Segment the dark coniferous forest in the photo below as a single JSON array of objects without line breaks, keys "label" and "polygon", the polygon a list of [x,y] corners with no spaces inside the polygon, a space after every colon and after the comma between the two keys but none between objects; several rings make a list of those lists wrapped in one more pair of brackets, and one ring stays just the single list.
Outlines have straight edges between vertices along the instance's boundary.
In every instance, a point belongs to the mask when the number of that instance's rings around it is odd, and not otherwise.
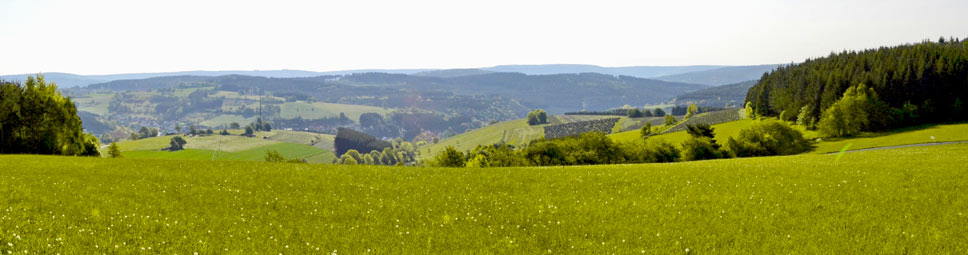
[{"label": "dark coniferous forest", "polygon": [[760,81],[747,92],[747,100],[760,116],[781,116],[785,120],[805,119],[820,120],[828,109],[843,97],[848,88],[864,85],[872,90],[887,109],[882,109],[875,117],[885,119],[880,127],[885,128],[923,123],[966,119],[964,100],[968,99],[968,41],[942,38],[935,42],[926,41],[921,43],[879,48],[855,52],[851,51],[831,54],[827,57],[807,60],[803,63],[780,67],[773,72],[763,75]]}]

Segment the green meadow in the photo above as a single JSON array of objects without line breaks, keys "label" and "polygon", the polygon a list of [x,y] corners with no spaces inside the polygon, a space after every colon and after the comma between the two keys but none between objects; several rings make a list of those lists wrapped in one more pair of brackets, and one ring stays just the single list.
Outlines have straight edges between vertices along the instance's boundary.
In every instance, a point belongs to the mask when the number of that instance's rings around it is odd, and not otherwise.
[{"label": "green meadow", "polygon": [[[185,150],[177,151],[167,151],[163,149],[168,147],[172,136],[164,136],[133,140],[127,140],[118,143],[124,157],[137,158],[170,159],[218,160],[264,161],[265,151],[277,151],[287,158],[305,159],[308,163],[330,163],[336,158],[333,152],[333,135],[294,131],[286,131],[278,130],[263,132],[256,132],[254,137],[240,136],[242,130],[228,130],[233,135],[217,135],[190,137],[183,137],[186,141]],[[310,141],[317,141],[311,145]]]},{"label": "green meadow", "polygon": [[117,159],[18,155],[0,155],[0,220],[0,252],[26,254],[163,253],[167,254],[446,253],[518,253],[641,254],[670,253],[811,254],[824,253],[865,254],[896,253],[933,254],[965,254],[968,246],[968,201],[962,192],[968,189],[968,145],[960,144],[847,153],[837,161],[835,155],[804,155],[657,164],[563,167],[465,169],[322,165],[224,161],[183,161],[123,158]]}]

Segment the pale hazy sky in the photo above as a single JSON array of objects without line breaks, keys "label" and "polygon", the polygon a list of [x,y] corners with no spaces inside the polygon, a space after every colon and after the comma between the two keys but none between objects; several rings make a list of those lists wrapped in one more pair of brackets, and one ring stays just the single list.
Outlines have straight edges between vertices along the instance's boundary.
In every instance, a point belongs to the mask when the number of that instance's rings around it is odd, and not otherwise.
[{"label": "pale hazy sky", "polygon": [[480,67],[504,64],[590,64],[606,66],[715,64],[732,65],[790,63],[847,49],[859,49],[936,39],[941,36],[968,37],[968,0],[850,1],[844,0],[748,1],[529,1],[523,0],[457,1],[366,1],[236,1],[169,0],[161,1],[118,0],[114,1],[0,0],[0,74],[55,72],[90,74],[200,70],[250,70],[297,69],[319,71],[372,68],[449,68]]}]

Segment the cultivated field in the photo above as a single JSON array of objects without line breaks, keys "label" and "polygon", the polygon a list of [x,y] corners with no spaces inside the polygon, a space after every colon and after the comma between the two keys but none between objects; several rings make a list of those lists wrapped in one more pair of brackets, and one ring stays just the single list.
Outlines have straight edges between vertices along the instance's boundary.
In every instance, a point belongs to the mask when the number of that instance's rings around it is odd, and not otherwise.
[{"label": "cultivated field", "polygon": [[899,253],[932,254],[968,254],[968,200],[963,192],[968,189],[968,144],[857,152],[843,155],[805,155],[661,164],[493,169],[404,168],[218,161],[214,162],[9,155],[0,157],[0,253],[51,254],[137,253],[200,254],[521,253],[641,254],[670,253],[812,254],[823,253],[858,254]]}]

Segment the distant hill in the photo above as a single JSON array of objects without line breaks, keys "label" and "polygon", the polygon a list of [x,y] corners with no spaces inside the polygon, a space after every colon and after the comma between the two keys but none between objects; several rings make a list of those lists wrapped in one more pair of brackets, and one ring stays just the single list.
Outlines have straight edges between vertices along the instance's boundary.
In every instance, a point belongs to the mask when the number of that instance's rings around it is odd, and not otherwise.
[{"label": "distant hill", "polygon": [[[103,75],[80,75],[68,73],[60,73],[56,72],[42,73],[47,81],[56,83],[59,87],[64,88],[81,87],[93,84],[103,83],[118,80],[129,80],[173,76],[205,76],[212,77],[216,76],[235,75],[255,76],[273,78],[282,78],[311,77],[329,75],[341,75],[357,73],[375,72],[394,73],[402,73],[407,74],[430,71],[432,69],[363,69],[359,70],[350,70],[338,71],[318,72],[298,70],[260,70],[244,71],[240,70],[232,71],[187,71],[175,72],[141,73],[115,74]],[[4,75],[0,76],[0,80],[15,81],[25,81],[26,77],[36,75],[34,72],[29,74],[22,74]]]},{"label": "distant hill", "polygon": [[[547,65],[502,65],[490,67],[471,69],[363,69],[328,71],[322,72],[299,70],[239,70],[217,71],[192,71],[95,75],[82,75],[58,72],[49,72],[43,73],[48,81],[56,83],[63,88],[79,87],[118,80],[142,79],[171,76],[214,76],[237,75],[254,76],[270,78],[289,78],[372,73],[405,74],[417,76],[447,78],[485,74],[499,72],[519,73],[533,75],[596,73],[619,76],[629,76],[641,78],[664,77],[659,79],[667,81],[713,85],[719,85],[760,78],[765,66],[728,66],[706,65],[680,66],[648,66],[604,67],[592,65],[566,64],[551,64]],[[35,73],[23,74],[0,75],[0,79],[11,81],[24,81],[28,75],[35,75]],[[722,81],[736,80],[732,82],[722,82]]]},{"label": "distant hill", "polygon": [[[646,79],[628,76],[615,76],[595,73],[540,75],[529,75],[518,73],[489,73],[448,78],[385,73],[359,73],[349,75],[312,77],[308,78],[270,78],[236,75],[212,77],[198,76],[181,76],[159,77],[137,80],[121,80],[91,85],[87,88],[122,90],[136,90],[157,89],[190,86],[219,86],[225,89],[240,88],[258,88],[276,92],[299,93],[313,96],[319,101],[348,103],[400,108],[416,107],[438,101],[417,101],[405,98],[398,100],[393,98],[421,95],[425,98],[429,95],[443,93],[468,96],[496,96],[512,99],[529,108],[542,108],[552,113],[558,113],[615,108],[630,105],[660,104],[677,95],[706,88],[702,85]],[[376,102],[385,95],[390,101]]]},{"label": "distant hill", "polygon": [[714,86],[739,83],[740,82],[760,79],[764,73],[772,71],[781,65],[774,64],[772,65],[740,66],[728,67],[723,67],[714,69],[655,77],[654,79],[673,82],[678,82],[700,84]]},{"label": "distant hill", "polygon": [[647,78],[684,73],[693,72],[716,69],[724,66],[705,65],[685,66],[640,66],[618,67],[604,67],[592,65],[568,64],[550,64],[546,65],[502,65],[480,69],[495,72],[513,72],[531,75],[568,74],[591,73],[599,73],[603,74],[632,76],[642,78]]},{"label": "distant hill", "polygon": [[752,86],[756,84],[757,80],[752,80],[733,84],[713,87],[686,93],[673,98],[672,103],[679,105],[685,105],[694,103],[700,106],[719,107],[724,107],[727,103],[732,107],[743,107],[747,93]]},{"label": "distant hill", "polygon": [[436,77],[443,78],[448,78],[464,76],[476,75],[493,73],[492,71],[488,71],[479,69],[447,69],[443,70],[437,70],[421,72],[415,73],[411,75],[418,76]]}]

